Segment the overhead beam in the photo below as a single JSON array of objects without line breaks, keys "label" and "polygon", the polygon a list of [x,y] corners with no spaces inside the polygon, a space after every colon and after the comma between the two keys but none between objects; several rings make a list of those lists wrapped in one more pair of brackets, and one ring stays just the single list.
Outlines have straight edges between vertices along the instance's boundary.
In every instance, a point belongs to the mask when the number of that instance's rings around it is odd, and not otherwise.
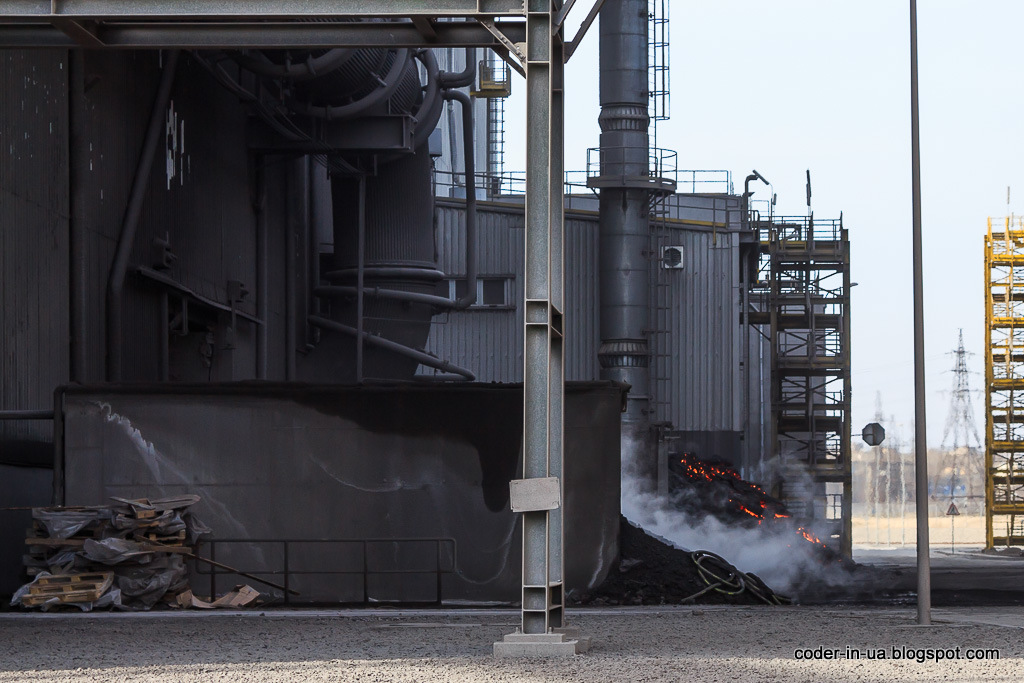
[{"label": "overhead beam", "polygon": [[[428,45],[435,47],[501,47],[502,43],[491,30],[475,22],[447,22],[434,25],[436,38],[427,42],[413,23],[386,22],[308,23],[274,22],[270,23],[214,22],[183,22],[101,23],[88,34],[96,42],[87,46],[126,49],[218,49],[314,47],[353,47],[370,46],[415,47]],[[71,32],[49,25],[14,23],[4,24],[4,17],[0,16],[0,47],[15,48],[85,47],[80,33],[70,37]],[[515,43],[525,41],[525,23],[502,22],[497,25],[506,40]],[[66,20],[56,20],[63,25],[67,28]]]},{"label": "overhead beam", "polygon": [[332,18],[357,17],[397,17],[426,16],[433,17],[524,16],[523,0],[434,0],[411,2],[407,0],[43,0],[0,0],[0,16],[30,20],[46,19],[57,16],[99,20],[116,19],[200,18],[208,20],[249,18],[256,16],[266,19]]}]

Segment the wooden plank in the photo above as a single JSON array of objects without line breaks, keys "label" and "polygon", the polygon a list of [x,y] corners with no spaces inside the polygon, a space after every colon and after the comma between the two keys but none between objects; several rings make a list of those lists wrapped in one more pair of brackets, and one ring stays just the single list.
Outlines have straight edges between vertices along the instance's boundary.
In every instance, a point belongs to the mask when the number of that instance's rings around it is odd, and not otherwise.
[{"label": "wooden plank", "polygon": [[25,538],[25,545],[36,546],[61,547],[63,546],[72,547],[83,547],[85,539],[70,538],[68,539],[46,538]]}]

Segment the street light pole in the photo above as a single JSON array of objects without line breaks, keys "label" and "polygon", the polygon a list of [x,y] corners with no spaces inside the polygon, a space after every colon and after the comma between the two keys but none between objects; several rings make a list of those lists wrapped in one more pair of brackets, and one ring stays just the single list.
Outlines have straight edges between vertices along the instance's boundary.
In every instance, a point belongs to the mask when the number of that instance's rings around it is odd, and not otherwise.
[{"label": "street light pole", "polygon": [[927,450],[925,402],[925,373],[923,294],[923,265],[922,248],[918,82],[917,43],[917,0],[910,0],[910,49],[912,165],[913,237],[914,340],[915,372],[915,443],[917,554],[917,589],[918,623],[925,626],[931,623],[930,562],[929,548]]}]

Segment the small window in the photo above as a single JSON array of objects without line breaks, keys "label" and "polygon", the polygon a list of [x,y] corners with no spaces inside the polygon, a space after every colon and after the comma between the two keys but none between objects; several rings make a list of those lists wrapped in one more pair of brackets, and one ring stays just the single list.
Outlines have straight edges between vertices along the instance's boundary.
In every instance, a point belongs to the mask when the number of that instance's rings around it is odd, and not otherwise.
[{"label": "small window", "polygon": [[486,279],[482,281],[482,296],[479,303],[488,306],[500,306],[507,305],[506,294],[506,283],[504,279]]},{"label": "small window", "polygon": [[[509,309],[514,307],[510,299],[510,293],[511,289],[508,284],[511,278],[505,277],[479,277],[476,283],[476,301],[470,308],[496,308]],[[463,278],[458,279],[445,279],[437,283],[435,290],[436,295],[451,299],[462,299],[468,292],[468,281]]]}]

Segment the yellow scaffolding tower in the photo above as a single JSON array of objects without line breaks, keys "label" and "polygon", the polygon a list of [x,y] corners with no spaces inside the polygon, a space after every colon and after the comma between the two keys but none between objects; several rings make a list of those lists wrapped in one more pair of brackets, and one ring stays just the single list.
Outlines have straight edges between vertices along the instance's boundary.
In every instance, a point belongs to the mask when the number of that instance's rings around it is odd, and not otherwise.
[{"label": "yellow scaffolding tower", "polygon": [[1024,217],[1002,219],[988,218],[988,231],[985,242],[986,349],[986,547],[1024,545]]}]

